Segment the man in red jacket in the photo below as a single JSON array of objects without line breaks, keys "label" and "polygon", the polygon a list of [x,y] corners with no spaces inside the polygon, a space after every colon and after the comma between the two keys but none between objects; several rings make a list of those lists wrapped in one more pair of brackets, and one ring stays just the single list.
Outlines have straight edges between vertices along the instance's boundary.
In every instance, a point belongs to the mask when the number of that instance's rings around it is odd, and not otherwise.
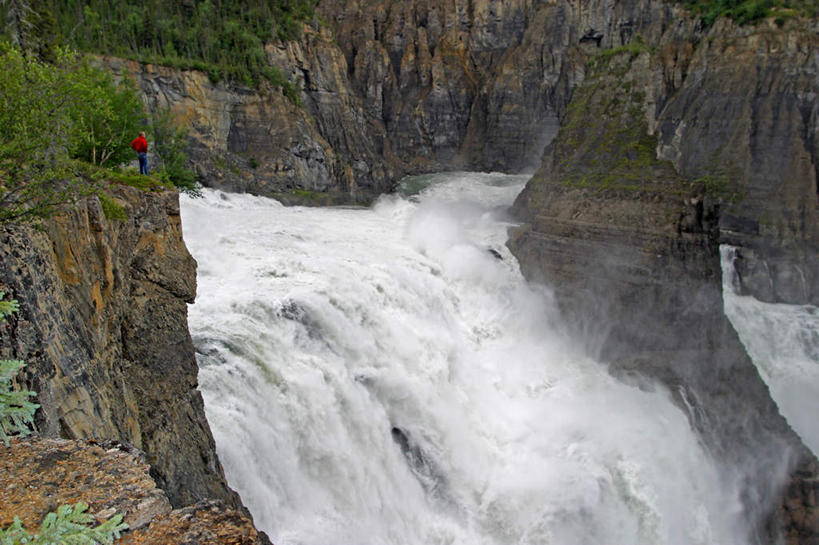
[{"label": "man in red jacket", "polygon": [[148,146],[144,131],[140,132],[139,136],[132,141],[131,146],[137,153],[139,164],[140,174],[148,175],[147,150]]}]

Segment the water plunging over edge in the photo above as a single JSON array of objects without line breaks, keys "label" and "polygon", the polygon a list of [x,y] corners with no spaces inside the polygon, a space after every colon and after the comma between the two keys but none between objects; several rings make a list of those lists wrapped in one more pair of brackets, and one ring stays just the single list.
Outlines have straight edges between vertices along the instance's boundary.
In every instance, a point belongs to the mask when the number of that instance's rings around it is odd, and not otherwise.
[{"label": "water plunging over edge", "polygon": [[646,392],[620,383],[558,332],[559,317],[547,290],[526,285],[505,245],[507,224],[503,212],[523,186],[526,177],[459,173],[417,179],[405,196],[387,196],[369,210],[286,208],[271,199],[209,191],[199,200],[182,199],[185,240],[198,263],[199,293],[189,312],[207,415],[228,480],[241,494],[258,523],[279,544],[507,544],[516,543],[747,544],[746,527],[735,488],[723,481],[681,412],[661,387]]},{"label": "water plunging over edge", "polygon": [[734,265],[736,248],[726,245],[720,247],[723,276],[723,293],[725,312],[735,329],[784,417],[815,455],[819,455],[819,309],[811,305],[795,305],[764,303],[751,296],[738,295],[738,280]]}]

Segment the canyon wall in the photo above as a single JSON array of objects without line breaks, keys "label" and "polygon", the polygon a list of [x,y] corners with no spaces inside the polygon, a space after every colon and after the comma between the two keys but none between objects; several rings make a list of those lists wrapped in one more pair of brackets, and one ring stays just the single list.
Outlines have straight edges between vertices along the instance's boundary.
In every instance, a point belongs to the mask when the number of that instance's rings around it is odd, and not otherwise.
[{"label": "canyon wall", "polygon": [[[819,543],[816,462],[781,417],[722,310],[719,246],[737,245],[740,290],[766,301],[819,304],[817,184],[819,57],[818,21],[792,18],[741,27],[722,19],[708,29],[670,3],[648,0],[570,2],[566,0],[453,0],[406,2],[353,0],[319,3],[319,16],[299,40],[267,46],[268,60],[299,88],[299,105],[267,83],[257,89],[209,81],[204,74],[109,58],[101,61],[118,74],[134,78],[151,108],[167,108],[190,129],[192,163],[205,185],[315,204],[364,203],[393,188],[403,174],[452,169],[523,171],[538,169],[513,209],[522,222],[509,242],[528,278],[552,285],[574,326],[615,375],[646,388],[650,378],[667,387],[707,445],[743,485],[745,508],[759,511],[756,542]],[[224,482],[196,388],[196,367],[185,318],[185,304],[195,297],[195,265],[182,244],[176,195],[119,188],[114,195],[129,213],[126,222],[107,220],[95,199],[49,222],[43,230],[3,228],[0,287],[21,302],[21,312],[3,326],[2,355],[28,361],[27,383],[42,400],[37,424],[46,436],[119,438],[145,450],[156,482],[178,506],[210,496],[240,505]]]},{"label": "canyon wall", "polygon": [[222,500],[235,507],[242,507],[238,496],[227,486],[204,413],[203,402],[197,387],[197,366],[187,324],[187,304],[193,302],[196,286],[196,263],[187,251],[182,238],[177,192],[144,192],[128,187],[112,188],[113,200],[127,212],[127,220],[106,219],[97,197],[88,198],[36,228],[29,226],[7,226],[0,229],[0,290],[18,301],[21,309],[2,325],[2,358],[25,360],[24,381],[42,406],[36,415],[37,429],[45,437],[117,439],[144,451],[154,479],[177,508],[207,498]]},{"label": "canyon wall", "polygon": [[816,460],[786,424],[722,310],[720,244],[739,246],[738,270],[742,291],[764,300],[808,304],[817,302],[817,216],[816,153],[818,73],[816,23],[786,20],[784,30],[771,21],[741,28],[724,19],[708,30],[690,19],[676,18],[654,23],[659,31],[643,33],[625,46],[590,53],[584,80],[575,90],[556,139],[545,150],[542,164],[514,206],[523,223],[509,240],[526,276],[553,286],[576,331],[590,339],[590,348],[611,364],[611,373],[639,384],[644,376],[661,381],[685,411],[708,447],[744,484],[742,502],[749,511],[768,502],[781,508],[759,513],[760,522],[754,533],[755,542],[819,543],[819,518],[813,498],[817,491]]},{"label": "canyon wall", "polygon": [[302,39],[267,45],[268,61],[299,89],[299,105],[289,101],[279,89],[263,83],[257,90],[226,82],[212,83],[204,73],[107,58],[101,62],[118,74],[133,77],[151,108],[170,108],[176,118],[190,129],[192,162],[204,185],[277,197],[286,202],[335,203],[365,203],[390,190],[404,174],[456,169],[532,171],[538,166],[543,146],[553,137],[574,85],[582,78],[584,57],[572,46],[582,34],[580,27],[600,16],[571,6],[529,0],[499,1],[395,2],[372,0],[360,2],[320,2],[315,24],[305,26]]},{"label": "canyon wall", "polygon": [[786,17],[783,29],[769,20],[739,28],[723,18],[710,30],[671,3],[647,0],[571,2],[563,0],[460,0],[405,2],[358,0],[347,2],[319,2],[318,15],[299,40],[267,45],[268,60],[299,90],[299,106],[265,83],[257,89],[209,81],[206,74],[104,58],[103,62],[117,73],[133,76],[151,108],[169,108],[191,131],[193,165],[204,185],[276,197],[287,203],[366,203],[393,188],[402,175],[440,170],[462,169],[522,172],[540,167],[542,151],[566,116],[576,87],[584,81],[590,65],[620,48],[651,48],[649,74],[638,105],[645,110],[647,132],[656,137],[656,157],[669,161],[681,178],[721,187],[734,205],[720,214],[722,241],[743,247],[738,264],[743,290],[767,301],[819,301],[819,263],[817,259],[816,181],[817,123],[813,21]]},{"label": "canyon wall", "polygon": [[[817,22],[788,16],[741,27],[723,18],[709,29],[672,3],[650,0],[569,2],[565,0],[457,0],[406,2],[355,0],[319,3],[319,15],[300,40],[267,46],[268,59],[300,89],[301,106],[292,105],[276,88],[251,89],[210,82],[201,74],[109,60],[117,71],[133,74],[151,106],[168,106],[192,128],[195,165],[206,185],[275,196],[286,202],[365,202],[390,189],[403,174],[452,169],[537,171],[514,207],[523,224],[509,242],[528,278],[552,285],[594,351],[626,380],[659,379],[687,411],[708,446],[745,476],[762,471],[761,462],[776,457],[793,477],[780,514],[762,513],[766,526],[755,529],[762,542],[783,530],[794,540],[816,540],[815,461],[781,417],[722,310],[719,245],[735,245],[741,292],[769,301],[816,304],[819,299],[817,195]],[[748,497],[767,498],[783,494],[771,480],[747,485]]]}]

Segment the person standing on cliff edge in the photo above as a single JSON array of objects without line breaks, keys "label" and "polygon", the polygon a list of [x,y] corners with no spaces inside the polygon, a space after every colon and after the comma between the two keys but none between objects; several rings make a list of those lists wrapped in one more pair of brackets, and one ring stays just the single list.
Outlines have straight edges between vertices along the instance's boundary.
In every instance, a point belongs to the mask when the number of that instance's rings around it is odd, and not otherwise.
[{"label": "person standing on cliff edge", "polygon": [[137,153],[137,157],[138,157],[140,174],[148,175],[148,171],[147,152],[148,146],[144,131],[142,131],[137,138],[136,138],[131,142],[131,146]]}]

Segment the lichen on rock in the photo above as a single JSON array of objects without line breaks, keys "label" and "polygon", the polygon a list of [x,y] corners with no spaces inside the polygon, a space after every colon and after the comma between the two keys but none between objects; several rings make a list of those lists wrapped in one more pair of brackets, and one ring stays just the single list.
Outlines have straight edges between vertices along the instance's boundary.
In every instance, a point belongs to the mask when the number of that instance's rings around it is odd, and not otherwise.
[{"label": "lichen on rock", "polygon": [[167,497],[150,476],[144,453],[131,446],[114,441],[76,440],[34,438],[25,440],[14,440],[9,447],[0,447],[0,528],[7,528],[17,516],[29,533],[35,533],[44,517],[61,505],[72,505],[82,502],[89,506],[89,512],[100,523],[120,513],[128,527],[118,543],[149,544],[193,543],[200,545],[268,545],[267,537],[257,532],[246,515],[222,502],[207,500],[173,511]]}]

